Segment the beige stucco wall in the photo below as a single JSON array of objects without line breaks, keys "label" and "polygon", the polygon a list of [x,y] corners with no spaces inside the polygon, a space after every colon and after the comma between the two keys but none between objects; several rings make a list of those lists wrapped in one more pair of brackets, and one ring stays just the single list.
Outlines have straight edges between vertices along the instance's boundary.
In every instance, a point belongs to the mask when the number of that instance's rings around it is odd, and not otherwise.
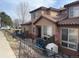
[{"label": "beige stucco wall", "polygon": [[58,13],[54,11],[50,11],[50,16],[55,17],[57,17]]},{"label": "beige stucco wall", "polygon": [[[40,16],[46,14],[44,15],[48,14],[47,15],[49,14],[51,17],[57,17],[58,13],[58,12],[50,10],[46,11],[48,10],[40,10],[36,11],[32,13],[31,14],[31,18],[32,22],[34,22],[36,18],[37,20]],[[35,18],[33,18],[33,17],[35,13]]]},{"label": "beige stucco wall", "polygon": [[[50,16],[53,17],[57,17],[58,13],[58,12],[50,10],[46,11],[48,10],[38,10],[32,13],[31,14],[32,26],[32,31],[33,33],[33,29],[34,25],[33,24],[37,18],[39,18],[42,14],[45,15],[43,14],[48,14],[48,12]],[[42,21],[38,21],[38,24],[42,26],[43,25],[49,25],[50,27],[50,25],[54,27],[53,32],[54,31],[53,33],[55,33],[56,28],[55,27],[56,27],[55,24],[47,20],[40,20]],[[35,18],[33,18],[33,15],[36,14]]]},{"label": "beige stucco wall", "polygon": [[25,25],[21,27],[22,31],[23,32],[27,31],[31,32],[31,25]]},{"label": "beige stucco wall", "polygon": [[44,18],[42,18],[42,19],[38,21],[35,25],[46,26],[52,26],[52,31],[54,35],[56,31],[56,27],[55,23],[51,22],[52,21],[47,20]]}]

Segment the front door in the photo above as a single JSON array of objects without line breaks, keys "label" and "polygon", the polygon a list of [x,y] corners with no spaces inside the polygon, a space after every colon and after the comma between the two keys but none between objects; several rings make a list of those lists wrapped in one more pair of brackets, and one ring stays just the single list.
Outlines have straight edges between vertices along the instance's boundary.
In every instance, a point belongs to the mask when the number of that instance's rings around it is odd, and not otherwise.
[{"label": "front door", "polygon": [[41,36],[41,26],[37,26],[37,32],[38,36],[36,36],[40,38]]}]

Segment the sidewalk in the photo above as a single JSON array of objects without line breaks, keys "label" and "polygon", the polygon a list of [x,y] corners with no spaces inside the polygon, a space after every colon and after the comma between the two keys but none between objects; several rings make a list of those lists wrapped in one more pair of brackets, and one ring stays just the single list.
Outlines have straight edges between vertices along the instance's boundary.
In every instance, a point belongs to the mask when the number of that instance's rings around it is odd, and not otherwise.
[{"label": "sidewalk", "polygon": [[12,50],[10,46],[3,33],[0,31],[0,58],[16,58],[16,56],[15,56],[13,51]]}]

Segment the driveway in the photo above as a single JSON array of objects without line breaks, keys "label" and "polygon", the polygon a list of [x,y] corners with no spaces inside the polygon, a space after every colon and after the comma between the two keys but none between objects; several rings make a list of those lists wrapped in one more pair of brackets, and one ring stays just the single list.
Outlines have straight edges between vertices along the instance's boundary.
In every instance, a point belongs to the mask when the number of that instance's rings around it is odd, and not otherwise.
[{"label": "driveway", "polygon": [[9,43],[3,33],[0,31],[0,58],[16,58],[16,57],[14,53],[9,44]]}]

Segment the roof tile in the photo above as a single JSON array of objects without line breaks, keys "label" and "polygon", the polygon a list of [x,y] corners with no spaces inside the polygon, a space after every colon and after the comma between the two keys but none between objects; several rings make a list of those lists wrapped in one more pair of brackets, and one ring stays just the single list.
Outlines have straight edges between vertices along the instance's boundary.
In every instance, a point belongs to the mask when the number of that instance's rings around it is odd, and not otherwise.
[{"label": "roof tile", "polygon": [[75,17],[77,18],[72,18],[63,20],[58,22],[59,25],[79,25],[79,17]]}]

